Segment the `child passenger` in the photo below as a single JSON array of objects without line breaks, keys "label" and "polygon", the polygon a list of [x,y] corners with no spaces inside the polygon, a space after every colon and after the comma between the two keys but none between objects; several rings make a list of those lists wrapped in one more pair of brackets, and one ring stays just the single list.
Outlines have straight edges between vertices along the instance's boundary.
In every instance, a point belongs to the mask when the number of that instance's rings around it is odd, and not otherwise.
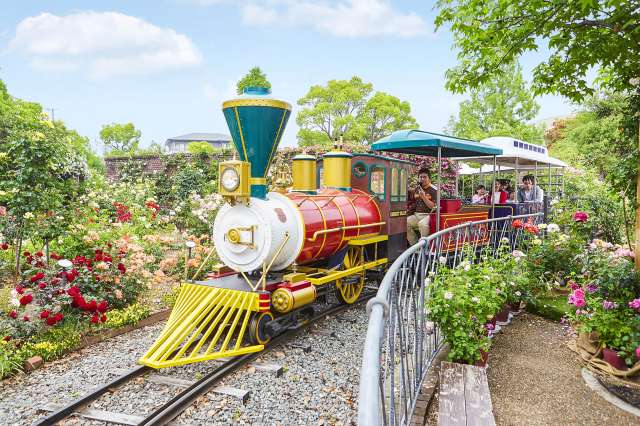
[{"label": "child passenger", "polygon": [[487,200],[487,194],[486,189],[484,185],[478,185],[476,188],[475,193],[472,197],[472,203],[475,204],[485,204]]}]

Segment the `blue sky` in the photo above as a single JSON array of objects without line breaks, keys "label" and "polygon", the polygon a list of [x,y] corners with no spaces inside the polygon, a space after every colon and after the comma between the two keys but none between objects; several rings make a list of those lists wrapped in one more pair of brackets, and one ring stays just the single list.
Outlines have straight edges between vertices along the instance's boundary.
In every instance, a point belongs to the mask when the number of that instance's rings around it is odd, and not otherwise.
[{"label": "blue sky", "polygon": [[[143,145],[189,132],[227,132],[221,109],[222,101],[234,96],[235,82],[253,66],[258,65],[265,71],[272,84],[274,96],[294,104],[312,85],[356,75],[373,84],[375,90],[385,91],[411,103],[413,113],[423,130],[441,131],[464,96],[450,94],[444,88],[444,71],[456,63],[451,34],[444,30],[434,33],[432,1],[342,0],[129,0],[57,1],[24,0],[7,2],[0,17],[0,75],[14,96],[41,103],[45,108],[55,108],[55,117],[89,138],[96,147],[101,125],[113,122],[133,122],[142,132]],[[538,119],[569,114],[574,108],[560,97],[546,96],[538,99],[542,107]],[[544,58],[544,53],[528,54],[522,61],[527,79],[533,65]],[[295,146],[297,129],[293,116],[281,145]]]}]

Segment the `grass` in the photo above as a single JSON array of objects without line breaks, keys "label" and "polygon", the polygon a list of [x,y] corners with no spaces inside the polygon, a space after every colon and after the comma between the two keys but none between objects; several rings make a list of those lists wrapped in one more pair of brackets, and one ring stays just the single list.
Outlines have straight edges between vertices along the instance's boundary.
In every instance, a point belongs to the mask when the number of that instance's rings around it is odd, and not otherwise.
[{"label": "grass", "polygon": [[554,321],[560,321],[562,317],[569,313],[570,307],[567,302],[567,296],[562,294],[545,293],[535,297],[533,301],[527,304],[526,310],[532,313]]}]

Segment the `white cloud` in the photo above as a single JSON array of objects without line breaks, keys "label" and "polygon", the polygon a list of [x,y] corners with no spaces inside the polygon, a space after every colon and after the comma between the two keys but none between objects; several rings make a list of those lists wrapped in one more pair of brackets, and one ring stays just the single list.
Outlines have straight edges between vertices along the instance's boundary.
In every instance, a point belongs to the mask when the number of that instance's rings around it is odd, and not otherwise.
[{"label": "white cloud", "polygon": [[102,78],[115,75],[144,74],[199,65],[202,61],[202,55],[187,36],[178,33],[172,29],[158,27],[142,19],[115,12],[82,11],[63,16],[46,13],[26,18],[17,25],[15,36],[9,44],[10,50],[18,52],[29,58],[34,67],[47,70],[87,70],[92,77]]},{"label": "white cloud", "polygon": [[226,2],[226,0],[178,0],[179,3],[188,3],[193,4],[199,6],[209,6],[214,4],[218,4]]},{"label": "white cloud", "polygon": [[349,37],[378,36],[390,35],[404,37],[410,37],[426,33],[427,25],[422,17],[412,12],[408,13],[401,13],[393,8],[389,0],[340,0],[331,2],[312,0],[274,0],[265,6],[254,3],[247,4],[242,7],[242,13],[243,21],[249,25],[274,25],[307,26],[338,36]]}]

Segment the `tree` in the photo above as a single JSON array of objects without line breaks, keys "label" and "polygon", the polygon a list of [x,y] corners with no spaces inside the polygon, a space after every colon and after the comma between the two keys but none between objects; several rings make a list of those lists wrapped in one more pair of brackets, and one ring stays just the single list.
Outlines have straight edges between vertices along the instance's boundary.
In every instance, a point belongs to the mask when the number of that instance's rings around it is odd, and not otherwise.
[{"label": "tree", "polygon": [[537,116],[539,107],[523,78],[520,66],[516,64],[510,64],[503,66],[502,72],[470,91],[470,99],[461,102],[458,117],[451,117],[446,130],[456,136],[477,140],[492,136],[510,136],[533,143],[541,144],[543,140],[543,133],[542,128],[526,123]]},{"label": "tree", "polygon": [[187,151],[192,154],[213,154],[216,149],[207,142],[203,141],[197,142],[190,142],[187,146]]},{"label": "tree", "polygon": [[640,103],[640,96],[617,93],[599,93],[586,99],[582,110],[577,113],[576,117],[555,124],[556,129],[548,134],[551,154],[579,167],[592,171],[601,179],[605,180],[618,193],[624,193],[630,200],[635,200],[636,192],[635,184],[637,176],[638,134],[637,120],[633,117]]},{"label": "tree", "polygon": [[[533,87],[536,93],[558,93],[577,101],[592,93],[594,89],[588,83],[587,72],[594,67],[598,69],[602,86],[617,90],[630,89],[629,79],[639,76],[638,65],[640,61],[640,0],[576,0],[558,1],[536,0],[488,0],[481,2],[474,0],[438,0],[436,7],[440,10],[436,20],[437,28],[450,25],[453,32],[455,45],[460,50],[459,55],[460,64],[447,72],[447,87],[454,92],[463,92],[470,87],[475,87],[489,80],[492,75],[502,73],[502,64],[513,62],[524,53],[547,47],[550,52],[548,59],[534,67]],[[548,46],[540,46],[543,41]]]},{"label": "tree", "polygon": [[396,130],[405,129],[414,129],[418,127],[417,121],[410,115],[411,111],[410,104],[406,101],[402,101],[396,97],[383,92],[376,92],[376,94],[368,100],[360,114],[360,120],[364,127],[366,140],[373,142],[391,133]]},{"label": "tree", "polygon": [[326,146],[330,144],[341,136],[346,140],[360,144],[367,142],[371,143],[395,130],[418,127],[416,121],[410,114],[410,105],[389,94],[378,92],[371,96],[373,89],[372,84],[363,82],[361,78],[355,76],[348,80],[330,80],[326,86],[316,85],[312,86],[307,94],[298,100],[298,104],[302,107],[295,120],[300,127],[298,138],[300,146],[311,146],[315,145]]},{"label": "tree", "polygon": [[75,198],[82,193],[83,182],[88,174],[86,160],[87,146],[86,141],[75,132],[67,130],[61,122],[52,122],[47,119],[40,105],[11,97],[0,80],[0,204],[8,211],[0,219],[5,222],[1,238],[13,240],[16,257],[16,268],[18,272],[22,239],[38,235],[44,240],[54,237],[51,224],[51,217],[67,215],[71,211]]},{"label": "tree", "polygon": [[241,95],[246,87],[260,87],[264,88],[271,89],[271,84],[268,80],[266,76],[259,67],[256,66],[250,69],[247,75],[237,82],[237,94]]},{"label": "tree", "polygon": [[103,125],[102,129],[99,134],[101,139],[104,144],[114,150],[125,152],[132,152],[137,149],[141,135],[140,131],[136,129],[132,123],[121,124],[117,123],[113,123],[109,125]]}]

